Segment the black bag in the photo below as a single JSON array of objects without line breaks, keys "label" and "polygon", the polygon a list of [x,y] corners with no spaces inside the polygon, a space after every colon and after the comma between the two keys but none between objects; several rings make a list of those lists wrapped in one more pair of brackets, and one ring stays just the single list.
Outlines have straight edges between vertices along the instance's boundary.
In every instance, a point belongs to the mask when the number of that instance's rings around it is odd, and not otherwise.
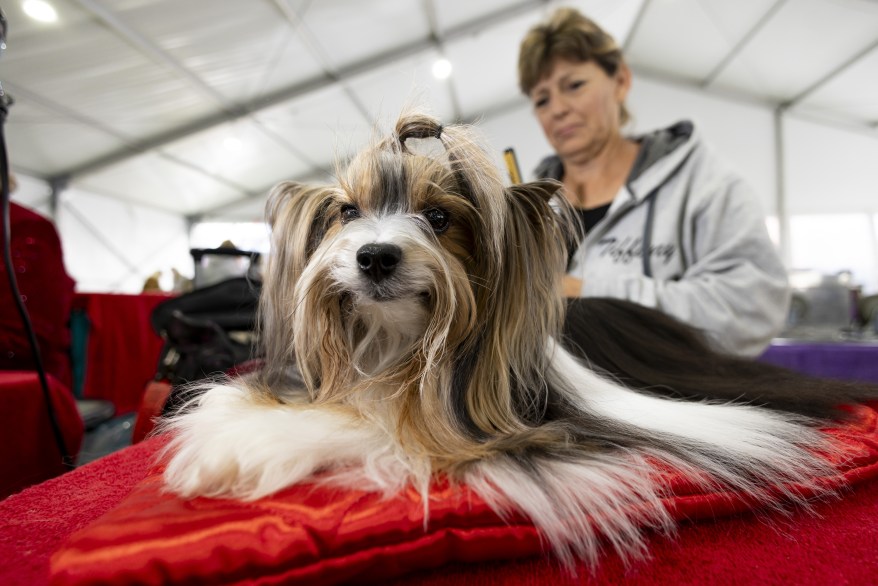
[{"label": "black bag", "polygon": [[244,277],[239,277],[226,280],[211,286],[199,289],[158,304],[151,314],[151,323],[154,329],[165,341],[156,375],[156,380],[167,380],[175,386],[198,380],[211,375],[224,372],[255,357],[255,330],[256,314],[261,283]]}]

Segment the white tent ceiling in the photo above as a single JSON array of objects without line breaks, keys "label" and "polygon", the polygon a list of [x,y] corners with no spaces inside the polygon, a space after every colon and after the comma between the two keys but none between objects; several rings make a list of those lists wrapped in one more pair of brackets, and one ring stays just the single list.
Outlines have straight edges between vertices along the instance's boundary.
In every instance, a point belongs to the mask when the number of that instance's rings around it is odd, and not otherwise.
[{"label": "white tent ceiling", "polygon": [[[0,83],[16,99],[5,127],[14,171],[52,182],[189,216],[208,214],[262,197],[270,186],[283,179],[324,178],[337,158],[347,155],[371,135],[376,120],[389,120],[407,101],[420,100],[445,120],[471,120],[497,114],[524,103],[516,87],[515,68],[518,43],[524,32],[560,3],[534,0],[54,0],[59,21],[46,25],[29,19],[18,0],[2,2],[9,24],[8,47],[0,62]],[[596,19],[620,40],[636,72],[862,129],[878,136],[878,0],[584,0],[570,3]],[[429,73],[435,59],[444,55],[454,66],[452,77],[442,82]]]}]

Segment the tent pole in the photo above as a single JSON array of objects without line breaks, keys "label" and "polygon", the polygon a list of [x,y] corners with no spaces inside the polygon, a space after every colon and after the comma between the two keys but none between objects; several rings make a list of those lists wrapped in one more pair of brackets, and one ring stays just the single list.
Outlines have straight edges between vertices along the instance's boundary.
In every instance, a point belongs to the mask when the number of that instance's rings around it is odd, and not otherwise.
[{"label": "tent pole", "polygon": [[791,252],[789,215],[787,205],[785,173],[784,127],[783,129],[784,116],[787,108],[780,104],[774,111],[775,172],[776,186],[776,211],[778,219],[779,233],[779,245],[782,258],[787,268],[791,268],[792,257]]}]

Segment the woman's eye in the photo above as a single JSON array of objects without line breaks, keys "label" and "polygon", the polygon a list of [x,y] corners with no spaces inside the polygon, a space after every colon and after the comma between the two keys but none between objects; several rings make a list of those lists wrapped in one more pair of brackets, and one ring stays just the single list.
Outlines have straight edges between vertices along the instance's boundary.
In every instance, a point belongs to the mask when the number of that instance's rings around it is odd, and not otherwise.
[{"label": "woman's eye", "polygon": [[341,207],[340,215],[342,224],[345,224],[351,221],[360,217],[360,212],[358,208],[354,205],[346,204]]},{"label": "woman's eye", "polygon": [[569,89],[574,90],[578,89],[586,84],[585,83],[584,81],[572,81],[569,85]]},{"label": "woman's eye", "polygon": [[539,108],[543,107],[548,104],[548,98],[546,97],[541,97],[536,99],[533,103],[533,104],[535,108]]},{"label": "woman's eye", "polygon": [[437,208],[432,208],[423,212],[424,217],[426,218],[434,232],[438,233],[442,233],[449,227],[450,221],[449,213],[443,209]]}]

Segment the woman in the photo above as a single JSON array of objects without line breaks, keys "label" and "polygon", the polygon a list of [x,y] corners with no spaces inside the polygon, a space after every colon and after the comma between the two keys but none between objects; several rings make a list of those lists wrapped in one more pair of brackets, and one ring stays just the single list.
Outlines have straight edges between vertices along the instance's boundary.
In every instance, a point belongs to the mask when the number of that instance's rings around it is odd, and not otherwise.
[{"label": "woman", "polygon": [[769,238],[757,199],[739,177],[722,165],[700,138],[690,121],[638,137],[626,137],[620,130],[629,118],[624,102],[631,85],[631,74],[614,39],[593,22],[572,8],[561,8],[547,22],[531,29],[521,44],[519,60],[519,87],[533,102],[535,114],[556,154],[542,161],[536,175],[562,180],[565,194],[580,216],[584,231],[582,242],[572,255],[563,289],[568,297],[610,297],[624,299],[661,310],[704,331],[715,349],[744,356],[757,356],[785,323],[789,297],[787,278],[781,260]]}]

